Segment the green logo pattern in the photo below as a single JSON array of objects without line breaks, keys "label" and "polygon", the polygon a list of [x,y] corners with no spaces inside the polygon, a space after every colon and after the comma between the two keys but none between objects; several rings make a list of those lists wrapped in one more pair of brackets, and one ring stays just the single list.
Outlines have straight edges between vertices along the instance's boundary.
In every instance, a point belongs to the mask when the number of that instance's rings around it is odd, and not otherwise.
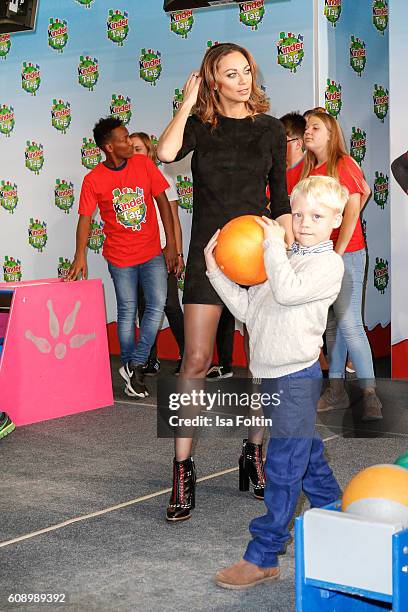
[{"label": "green logo pattern", "polygon": [[21,262],[19,259],[15,259],[11,256],[6,255],[3,264],[3,277],[5,282],[17,282],[21,281],[22,277],[22,271]]},{"label": "green logo pattern", "polygon": [[178,205],[189,213],[192,213],[193,209],[193,183],[191,179],[187,176],[182,177],[181,175],[177,175],[176,185],[178,196]]},{"label": "green logo pattern", "polygon": [[174,33],[182,37],[186,39],[194,24],[194,20],[193,11],[189,9],[185,9],[187,10],[177,11],[170,14],[170,30]]},{"label": "green logo pattern", "polygon": [[108,14],[107,23],[107,33],[108,39],[119,46],[123,46],[124,42],[128,35],[129,31],[129,23],[128,14],[126,11],[122,12],[120,10],[116,10],[110,9]]},{"label": "green logo pattern", "polygon": [[54,198],[55,206],[69,215],[69,213],[74,203],[75,198],[74,195],[74,186],[72,182],[69,182],[63,179],[58,178],[54,187]]},{"label": "green logo pattern", "polygon": [[385,174],[376,170],[375,174],[374,189],[374,200],[379,207],[383,210],[387,202],[389,194],[389,177]]},{"label": "green logo pattern", "polygon": [[290,72],[295,73],[302,62],[304,58],[304,49],[303,36],[299,34],[297,37],[291,32],[286,33],[281,31],[280,35],[280,39],[277,43],[278,59],[278,64],[284,68],[290,70]]},{"label": "green logo pattern", "polygon": [[376,263],[374,269],[374,285],[377,290],[382,294],[384,294],[389,282],[389,276],[388,261],[381,258],[376,257]]},{"label": "green logo pattern", "polygon": [[239,14],[240,22],[244,25],[251,28],[253,30],[257,30],[259,25],[263,18],[265,14],[264,0],[253,0],[251,1],[243,2],[239,3]]},{"label": "green logo pattern", "polygon": [[42,253],[46,245],[48,239],[47,230],[47,226],[46,222],[31,218],[30,220],[30,224],[28,229],[29,243],[32,247]]},{"label": "green logo pattern", "polygon": [[22,77],[22,86],[23,90],[32,95],[36,95],[41,83],[40,70],[40,66],[31,62],[23,62],[21,75]]},{"label": "green logo pattern", "polygon": [[50,18],[48,29],[48,43],[51,48],[61,53],[62,53],[68,41],[68,26],[66,21],[61,19],[55,18]]},{"label": "green logo pattern", "polygon": [[25,158],[25,164],[26,168],[38,175],[43,167],[44,163],[44,158],[43,145],[39,143],[32,141],[26,141]]},{"label": "green logo pattern", "polygon": [[2,180],[0,183],[0,205],[7,211],[13,215],[18,203],[18,195],[17,184]]},{"label": "green logo pattern", "polygon": [[161,53],[152,49],[146,50],[144,47],[141,52],[139,63],[139,70],[140,78],[148,83],[152,85],[156,85],[157,80],[159,79],[162,72]]},{"label": "green logo pattern", "polygon": [[342,104],[342,94],[341,92],[342,88],[340,84],[336,84],[334,80],[327,79],[327,86],[325,92],[325,107],[327,112],[331,115],[336,118],[339,114],[341,110]]}]

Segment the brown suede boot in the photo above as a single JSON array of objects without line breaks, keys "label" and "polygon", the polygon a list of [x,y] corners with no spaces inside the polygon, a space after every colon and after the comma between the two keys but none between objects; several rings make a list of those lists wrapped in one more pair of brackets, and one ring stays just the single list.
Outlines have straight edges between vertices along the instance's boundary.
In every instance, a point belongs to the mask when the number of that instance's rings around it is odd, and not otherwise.
[{"label": "brown suede boot", "polygon": [[279,567],[261,568],[254,564],[242,559],[237,563],[227,568],[222,569],[216,574],[215,579],[216,584],[223,588],[234,590],[241,590],[255,586],[262,583],[277,580],[280,575],[280,571]]},{"label": "brown suede boot", "polygon": [[365,391],[363,395],[363,408],[361,418],[363,422],[377,421],[383,419],[382,410],[382,404],[376,393],[374,389],[370,389]]},{"label": "brown suede boot", "polygon": [[317,413],[340,409],[347,409],[350,405],[350,401],[344,385],[344,379],[336,379],[334,378],[329,380],[329,383],[325,391],[319,399],[317,407]]}]

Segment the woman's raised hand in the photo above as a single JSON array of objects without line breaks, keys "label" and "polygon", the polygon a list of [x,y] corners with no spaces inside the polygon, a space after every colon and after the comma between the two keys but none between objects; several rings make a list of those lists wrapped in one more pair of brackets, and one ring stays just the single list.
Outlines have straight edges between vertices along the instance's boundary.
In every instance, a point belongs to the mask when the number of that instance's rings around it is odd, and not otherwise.
[{"label": "woman's raised hand", "polygon": [[200,84],[202,79],[199,75],[198,71],[195,71],[190,74],[183,88],[183,92],[184,96],[183,104],[188,105],[192,107],[196,104]]}]

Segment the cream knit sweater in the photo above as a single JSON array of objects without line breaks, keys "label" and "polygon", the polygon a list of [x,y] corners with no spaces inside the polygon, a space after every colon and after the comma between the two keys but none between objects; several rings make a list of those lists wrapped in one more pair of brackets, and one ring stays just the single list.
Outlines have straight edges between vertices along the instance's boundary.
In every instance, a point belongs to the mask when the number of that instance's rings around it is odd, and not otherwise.
[{"label": "cream knit sweater", "polygon": [[233,315],[247,326],[250,342],[250,369],[253,376],[261,378],[275,378],[299,371],[312,365],[319,357],[323,334],[326,328],[328,309],[335,300],[340,290],[344,269],[342,258],[332,250],[313,254],[293,254],[288,260],[284,244],[281,240],[265,241],[264,261],[268,279],[265,283],[244,289],[228,279],[219,269],[206,275],[222,300]]}]

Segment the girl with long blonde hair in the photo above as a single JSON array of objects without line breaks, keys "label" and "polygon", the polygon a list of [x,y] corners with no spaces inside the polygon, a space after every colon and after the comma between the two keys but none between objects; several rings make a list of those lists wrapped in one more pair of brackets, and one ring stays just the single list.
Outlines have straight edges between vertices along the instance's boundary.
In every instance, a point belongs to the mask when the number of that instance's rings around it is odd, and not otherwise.
[{"label": "girl with long blonde hair", "polygon": [[[184,297],[185,348],[181,374],[182,379],[204,378],[211,362],[217,328],[223,305],[207,278],[203,250],[215,231],[233,218],[247,214],[269,214],[285,228],[289,243],[292,239],[291,218],[285,179],[285,163],[286,141],[283,127],[277,119],[265,114],[269,107],[265,94],[257,84],[257,65],[247,49],[232,43],[216,44],[207,50],[200,69],[189,76],[184,88],[184,100],[178,112],[160,137],[157,149],[159,160],[170,162],[181,159],[191,152],[194,195],[192,230],[185,279]],[[176,438],[173,468],[173,490],[167,510],[167,520],[176,521],[190,518],[195,498],[195,467],[191,456],[192,437]],[[262,457],[262,431],[245,440],[240,463],[244,483],[251,479],[256,497],[263,498],[264,484]],[[271,196],[270,213],[267,212],[266,187],[269,183]]]},{"label": "girl with long blonde hair", "polygon": [[[360,212],[366,201],[368,196],[362,171],[346,151],[343,136],[338,122],[329,113],[313,112],[308,115],[304,139],[306,155],[299,169],[299,176],[293,178],[293,183],[308,176],[319,175],[333,176],[349,190],[349,198],[344,211],[341,227],[333,232],[332,238],[336,252],[343,256],[345,273],[340,294],[330,310],[326,338],[329,356],[329,385],[319,401],[318,411],[322,412],[334,409],[345,409],[351,404],[344,386],[345,366],[348,354],[354,366],[363,394],[363,405],[362,420],[367,421],[382,419],[381,403],[376,393],[375,378],[371,351],[365,331],[362,316],[362,304],[366,263],[366,247],[360,219]],[[290,192],[294,184],[288,186]]]}]

